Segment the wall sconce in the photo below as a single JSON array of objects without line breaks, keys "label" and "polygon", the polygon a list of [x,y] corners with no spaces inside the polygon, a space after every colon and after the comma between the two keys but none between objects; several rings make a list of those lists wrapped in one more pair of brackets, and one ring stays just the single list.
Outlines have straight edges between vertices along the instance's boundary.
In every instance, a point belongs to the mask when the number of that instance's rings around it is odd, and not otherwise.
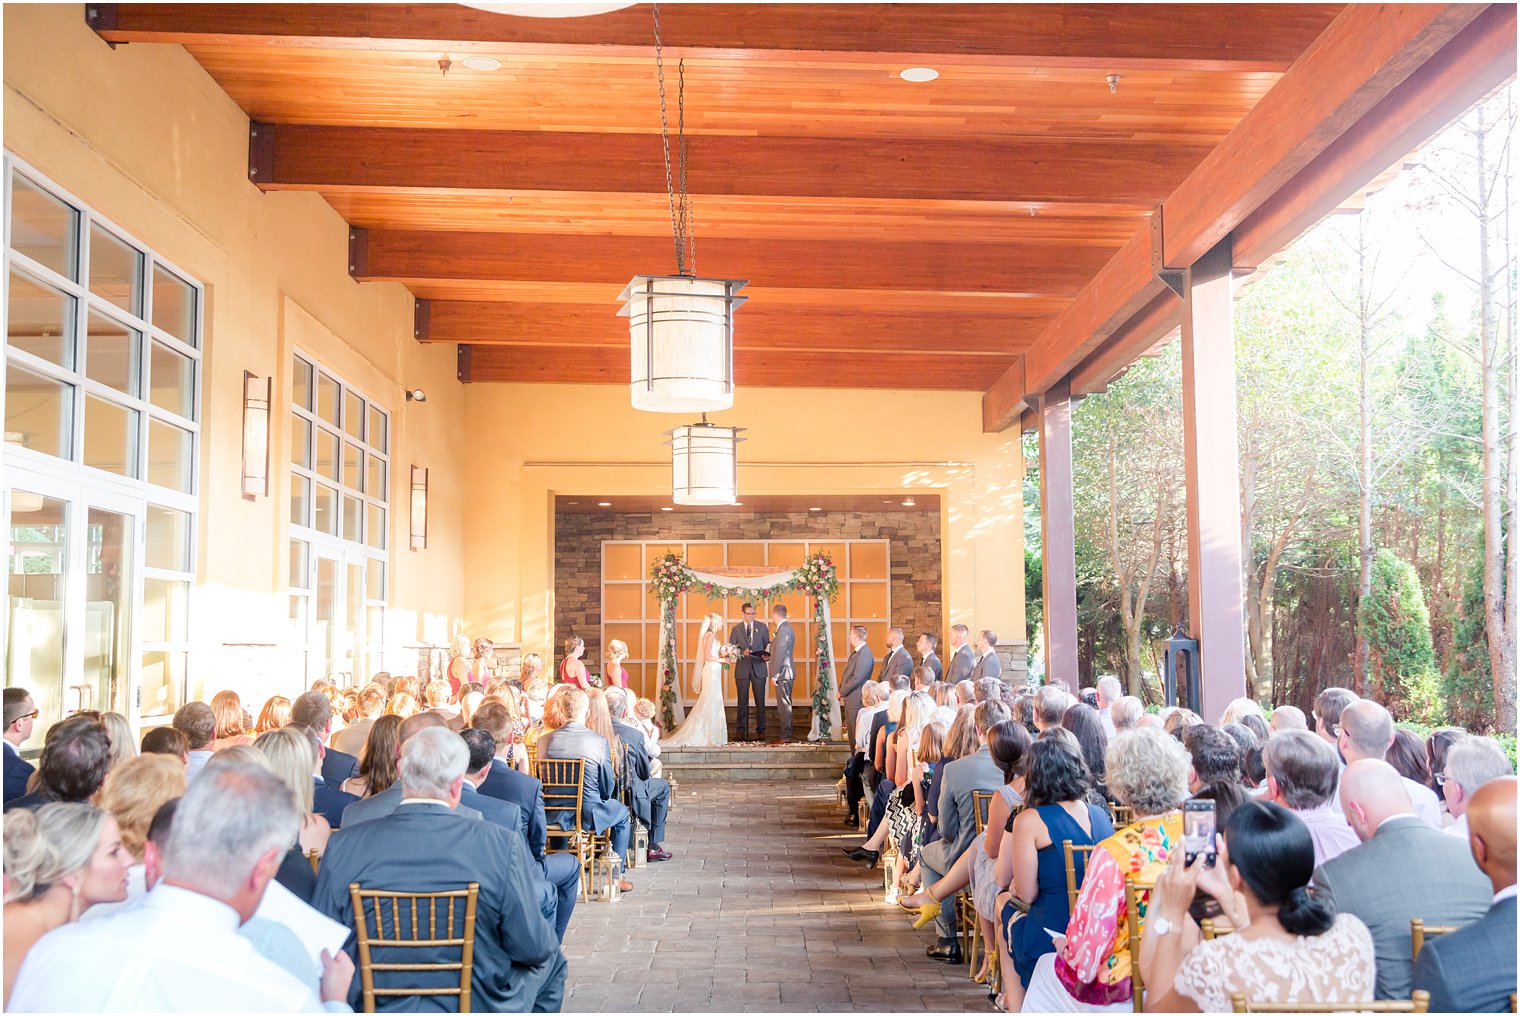
[{"label": "wall sconce", "polygon": [[427,541],[428,489],[428,469],[412,465],[410,471],[410,549],[414,551],[426,549]]},{"label": "wall sconce", "polygon": [[269,451],[270,405],[272,386],[272,377],[261,378],[245,370],[244,380],[243,434],[242,439],[242,494],[245,499],[253,500],[260,496],[267,496],[269,491]]}]

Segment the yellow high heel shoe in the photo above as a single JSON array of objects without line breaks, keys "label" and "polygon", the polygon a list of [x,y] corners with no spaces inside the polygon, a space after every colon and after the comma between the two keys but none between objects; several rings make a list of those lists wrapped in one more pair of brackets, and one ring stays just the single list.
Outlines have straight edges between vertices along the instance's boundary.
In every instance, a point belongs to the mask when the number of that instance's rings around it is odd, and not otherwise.
[{"label": "yellow high heel shoe", "polygon": [[917,916],[912,928],[919,930],[931,923],[940,915],[942,908],[941,903],[932,900],[919,907],[909,907],[899,901],[899,906],[906,911]]}]

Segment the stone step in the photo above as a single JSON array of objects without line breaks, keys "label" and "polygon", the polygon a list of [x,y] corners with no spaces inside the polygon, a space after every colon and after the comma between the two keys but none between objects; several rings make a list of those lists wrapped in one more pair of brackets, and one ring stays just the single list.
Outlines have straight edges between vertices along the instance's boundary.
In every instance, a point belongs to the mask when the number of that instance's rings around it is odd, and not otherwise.
[{"label": "stone step", "polygon": [[841,743],[816,745],[750,746],[741,743],[722,748],[666,749],[660,756],[665,775],[680,781],[705,782],[723,780],[752,781],[766,780],[785,781],[817,781],[837,778],[849,756],[849,749]]},{"label": "stone step", "polygon": [[842,771],[842,763],[838,766],[773,766],[758,763],[727,766],[699,766],[667,767],[663,770],[665,778],[673,778],[681,784],[731,781],[814,782],[837,780]]}]

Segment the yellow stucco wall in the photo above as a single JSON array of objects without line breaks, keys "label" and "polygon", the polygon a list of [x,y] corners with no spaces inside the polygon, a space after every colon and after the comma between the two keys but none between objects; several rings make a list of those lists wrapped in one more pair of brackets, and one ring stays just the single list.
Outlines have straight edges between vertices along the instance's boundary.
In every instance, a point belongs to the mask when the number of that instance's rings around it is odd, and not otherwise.
[{"label": "yellow stucco wall", "polygon": [[[978,394],[904,391],[739,389],[733,411],[715,415],[714,422],[748,428],[740,452],[740,495],[935,491],[941,495],[946,622],[993,628],[1005,642],[1023,639],[1022,461],[1017,432],[981,434],[981,403]],[[464,579],[468,628],[521,643],[526,651],[549,652],[552,639],[553,497],[558,494],[669,495],[670,464],[662,433],[686,418],[631,410],[626,389],[616,386],[467,385],[466,417],[471,433],[492,436],[472,446],[470,472],[476,477],[466,509],[470,564]]]},{"label": "yellow stucco wall", "polygon": [[[358,284],[347,276],[347,225],[318,195],[297,193],[262,194],[247,179],[248,119],[181,47],[147,45],[110,48],[87,29],[81,5],[7,5],[4,9],[4,142],[8,151],[203,282],[206,290],[198,578],[192,605],[192,696],[245,682],[234,670],[246,653],[228,645],[288,641],[286,525],[289,480],[288,375],[291,349],[301,347],[392,412],[391,625],[387,641],[398,645],[422,636],[443,642],[462,618],[464,438],[458,425],[464,403],[452,348],[426,348],[412,340],[412,299],[401,285]],[[275,378],[271,497],[246,502],[239,493],[243,371]],[[431,525],[428,551],[407,551],[406,473],[411,462],[431,467]],[[402,396],[406,386],[422,386],[430,397],[424,406],[407,405]]]},{"label": "yellow stucco wall", "polygon": [[[286,560],[289,435],[284,412],[275,412],[271,498],[248,502],[239,493],[242,371],[274,376],[278,410],[287,407],[290,351],[299,347],[381,402],[393,415],[389,642],[444,641],[461,627],[548,654],[552,637],[552,497],[559,493],[668,494],[669,464],[661,433],[685,419],[634,412],[623,388],[457,383],[453,346],[422,346],[412,339],[412,300],[400,285],[354,283],[347,274],[347,226],[317,194],[259,192],[247,179],[248,119],[181,48],[149,44],[109,48],[86,28],[80,5],[7,5],[4,10],[4,141],[8,150],[206,284],[199,576],[193,609],[192,695],[239,683],[228,644],[288,641]],[[846,390],[741,390],[735,410],[717,419],[751,428],[742,447],[741,487],[747,494],[935,490],[942,495],[946,620],[996,628],[1006,641],[1023,637],[1021,482],[1018,434],[984,435],[978,394]],[[429,548],[407,552],[406,470],[413,462],[431,468]],[[412,385],[428,390],[426,405],[408,405],[401,392]]]}]

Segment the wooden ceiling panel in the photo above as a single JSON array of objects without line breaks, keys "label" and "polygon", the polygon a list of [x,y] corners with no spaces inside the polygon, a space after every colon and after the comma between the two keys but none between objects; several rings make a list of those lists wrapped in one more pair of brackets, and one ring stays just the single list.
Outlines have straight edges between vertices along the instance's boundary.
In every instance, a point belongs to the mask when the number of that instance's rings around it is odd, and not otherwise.
[{"label": "wooden ceiling panel", "polygon": [[[662,12],[663,34],[674,52],[719,52],[784,60],[828,54],[837,60],[851,54],[948,55],[971,61],[1004,59],[1024,65],[1105,67],[1122,60],[1148,66],[1282,70],[1333,20],[1344,4],[1255,4],[1247,16],[1234,4],[695,4],[668,4]],[[593,17],[550,19],[506,16],[450,4],[221,4],[88,4],[88,22],[112,42],[218,43],[369,50],[415,48],[421,40],[465,53],[642,53],[651,45],[651,7],[642,5]]]},{"label": "wooden ceiling panel", "polygon": [[[884,389],[985,391],[1008,368],[1014,358],[950,354],[895,354],[867,360],[858,353],[833,353],[797,350],[780,355],[758,350],[737,350],[733,361],[737,385],[762,387],[833,388],[867,387]],[[590,347],[460,345],[459,378],[467,382],[523,382],[627,385],[629,378],[629,355],[626,349]]]},{"label": "wooden ceiling panel", "polygon": [[[1006,361],[1011,352],[1022,352],[1054,315],[1002,316],[956,313],[936,314],[882,311],[867,314],[849,310],[784,308],[751,301],[736,311],[735,348],[739,350],[812,350],[817,352],[890,353],[953,353],[997,356]],[[551,345],[617,348],[626,351],[629,343],[628,321],[615,303],[587,305],[464,301],[419,301],[415,334],[419,341],[498,345]]]},{"label": "wooden ceiling panel", "polygon": [[[867,63],[808,60],[778,62],[745,57],[686,60],[686,128],[689,135],[954,139],[1079,139],[1212,145],[1218,142],[1277,80],[1279,74],[1255,71],[1158,71],[1116,63],[1102,70],[990,65],[942,65],[940,79],[924,84],[900,80],[901,60]],[[504,64],[498,71],[474,71],[455,61],[446,75],[439,69],[439,49],[407,52],[281,48],[274,60],[268,47],[192,44],[187,49],[252,118],[263,122],[406,128],[466,128],[489,131],[659,134],[660,112],[656,75],[651,56],[496,55]],[[674,120],[675,69],[667,63],[667,93]],[[1119,73],[1120,85],[1112,93],[1105,78]]]}]

